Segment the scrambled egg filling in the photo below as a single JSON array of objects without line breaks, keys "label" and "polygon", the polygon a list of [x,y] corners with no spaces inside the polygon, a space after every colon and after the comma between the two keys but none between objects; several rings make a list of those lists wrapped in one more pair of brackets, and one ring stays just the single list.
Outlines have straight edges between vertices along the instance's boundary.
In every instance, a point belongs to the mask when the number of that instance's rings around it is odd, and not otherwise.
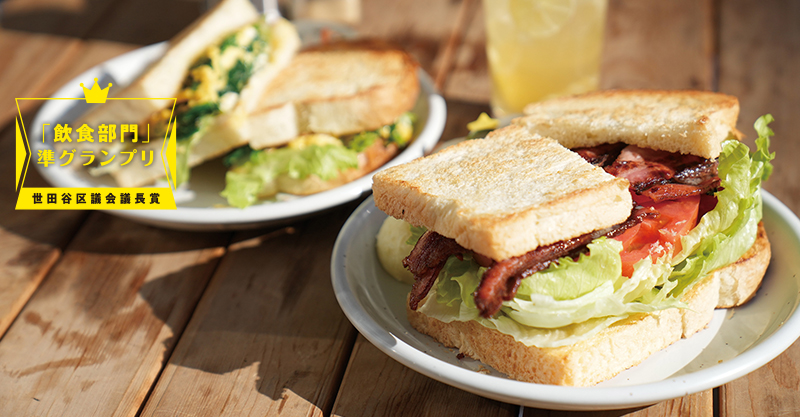
[{"label": "scrambled egg filling", "polygon": [[[177,184],[188,181],[190,169],[188,165],[189,152],[195,138],[199,137],[208,128],[213,116],[233,110],[239,100],[240,93],[254,73],[269,62],[271,50],[269,26],[264,20],[244,27],[222,39],[219,43],[208,47],[195,61],[189,69],[177,97],[174,113],[177,143]],[[167,132],[172,108],[167,108],[152,114],[146,121],[157,136],[162,136]]]},{"label": "scrambled egg filling", "polygon": [[[177,97],[178,101],[175,108],[176,134],[178,142],[188,140],[204,130],[210,116],[232,110],[238,102],[240,93],[254,72],[268,62],[270,52],[269,25],[262,21],[244,27],[222,39],[219,43],[208,47],[196,60],[189,70]],[[170,108],[152,115],[148,122],[155,127],[155,131],[165,131],[169,120]]]}]

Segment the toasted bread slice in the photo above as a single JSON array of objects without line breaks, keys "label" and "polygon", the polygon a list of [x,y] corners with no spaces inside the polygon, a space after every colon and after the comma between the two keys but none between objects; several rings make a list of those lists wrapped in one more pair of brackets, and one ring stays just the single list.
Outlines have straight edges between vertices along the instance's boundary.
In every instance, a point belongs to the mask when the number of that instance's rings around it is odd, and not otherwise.
[{"label": "toasted bread slice", "polygon": [[732,96],[704,91],[611,90],[555,99],[528,105],[524,110],[525,116],[514,120],[513,123],[524,126],[531,132],[556,139],[567,148],[594,146],[602,144],[621,142],[648,148],[712,158],[718,157],[721,150],[721,143],[732,133],[736,134],[735,126],[739,111],[738,99]]},{"label": "toasted bread slice", "polygon": [[[537,383],[574,386],[589,386],[611,378],[626,369],[638,364],[655,352],[706,327],[712,318],[714,307],[734,307],[751,298],[758,288],[770,259],[770,246],[763,228],[760,223],[758,236],[752,248],[736,263],[716,271],[697,283],[685,293],[682,299],[688,305],[687,309],[670,309],[648,314],[636,314],[616,323],[589,339],[567,346],[548,348],[528,346],[516,341],[513,337],[483,326],[474,321],[445,323],[407,307],[408,320],[415,329],[434,338],[445,346],[458,348],[460,352],[492,367],[514,379]],[[740,281],[748,283],[746,291],[727,285],[719,285],[723,276],[736,277]]]},{"label": "toasted bread slice", "polygon": [[259,106],[248,118],[249,129],[254,133],[249,145],[255,149],[283,145],[299,135],[309,133],[323,133],[340,136],[376,129],[391,123],[403,113],[413,108],[419,92],[418,63],[405,52],[384,42],[370,40],[331,43],[300,52],[292,61],[290,65],[277,76],[263,92]]},{"label": "toasted bread slice", "polygon": [[579,156],[551,139],[531,134],[519,126],[510,126],[493,132],[485,139],[466,141],[426,157],[379,172],[373,178],[373,192],[377,207],[392,216],[418,226],[423,225],[478,253],[500,260],[526,253],[540,246],[571,238],[625,221],[631,215],[632,203],[627,180],[619,179],[588,163]]}]

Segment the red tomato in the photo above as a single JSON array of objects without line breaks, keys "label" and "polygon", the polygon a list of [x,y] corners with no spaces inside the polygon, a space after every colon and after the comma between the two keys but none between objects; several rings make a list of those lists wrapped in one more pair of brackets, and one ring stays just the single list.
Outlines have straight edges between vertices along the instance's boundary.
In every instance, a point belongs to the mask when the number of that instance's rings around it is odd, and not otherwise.
[{"label": "red tomato", "polygon": [[634,264],[648,255],[654,260],[671,250],[674,255],[681,250],[681,237],[688,233],[696,225],[701,196],[694,196],[655,203],[634,196],[637,203],[645,207],[650,207],[660,214],[654,218],[648,218],[615,238],[623,243],[623,249],[621,253],[622,263],[622,274],[628,277],[632,276]]}]

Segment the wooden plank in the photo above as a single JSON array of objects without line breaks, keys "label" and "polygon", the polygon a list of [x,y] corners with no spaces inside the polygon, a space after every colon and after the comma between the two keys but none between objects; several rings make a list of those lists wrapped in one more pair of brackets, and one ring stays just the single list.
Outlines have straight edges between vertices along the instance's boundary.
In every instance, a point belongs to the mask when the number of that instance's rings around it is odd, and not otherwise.
[{"label": "wooden plank", "polygon": [[[713,88],[713,49],[714,45],[713,2],[709,0],[700,1],[686,0],[663,2],[644,2],[633,0],[610,0],[606,35],[601,72],[601,88],[686,88],[709,89]],[[485,48],[485,27],[482,7],[478,5],[455,59],[452,71],[445,85],[444,92],[448,98],[478,102],[488,102],[491,91]]]},{"label": "wooden plank", "polygon": [[[0,85],[0,125],[4,126],[12,121],[18,114],[14,98],[29,97],[33,93],[37,93],[41,87],[51,76],[56,68],[68,60],[73,53],[77,51],[79,41],[50,35],[32,34],[4,30],[0,30],[0,55],[5,58],[0,61],[0,78],[4,80]],[[24,113],[30,112],[41,103],[30,101],[20,101],[20,110]]]},{"label": "wooden plank", "polygon": [[442,64],[443,55],[446,49],[448,40],[456,24],[456,17],[459,11],[460,2],[454,1],[402,0],[398,1],[380,0],[362,0],[362,21],[354,27],[362,36],[380,38],[398,43],[416,57],[423,69],[435,78]]},{"label": "wooden plank", "polygon": [[[797,76],[800,72],[800,25],[800,6],[798,2],[740,0],[722,2],[720,17],[720,65],[719,86],[721,91],[738,96],[741,104],[739,127],[748,137],[744,141],[752,147],[755,135],[751,126],[757,117],[769,112],[777,119],[771,126],[776,133],[770,148],[777,154],[772,177],[764,187],[786,204],[796,213],[800,213],[800,166],[795,162],[800,152],[800,141],[795,139],[800,127],[800,95],[800,81]],[[720,416],[771,416],[800,414],[800,342],[796,342],[790,348],[771,362],[750,374],[720,388]]]},{"label": "wooden plank", "polygon": [[719,90],[739,97],[741,109],[738,128],[748,135],[744,142],[752,147],[755,137],[752,125],[761,114],[772,113],[776,120],[771,126],[776,133],[770,148],[777,153],[772,178],[766,183],[765,188],[776,195],[796,213],[800,213],[800,168],[795,159],[800,153],[800,141],[795,139],[800,128],[800,120],[797,116],[800,112],[800,53],[800,25],[800,5],[796,2],[784,2],[779,0],[761,1],[741,0],[721,3],[720,71],[719,80]]},{"label": "wooden plank", "polygon": [[[713,392],[709,390],[686,396],[670,401],[666,401],[650,406],[632,409],[598,411],[590,413],[592,417],[673,417],[698,416],[706,416],[710,417],[714,415]],[[524,408],[523,417],[575,417],[584,416],[588,413],[582,412],[558,411]]]},{"label": "wooden plank", "polygon": [[451,32],[444,50],[441,54],[437,73],[434,82],[437,89],[443,91],[445,83],[449,77],[452,70],[455,55],[463,41],[463,37],[468,30],[471,21],[475,11],[478,7],[477,0],[463,0],[459,9],[454,26]]},{"label": "wooden plank", "polygon": [[220,246],[227,242],[228,235],[170,232],[136,224],[102,213],[93,213],[68,248],[64,255],[26,306],[0,343],[0,415],[73,416],[134,416],[180,335],[224,249]]},{"label": "wooden plank", "polygon": [[451,69],[443,88],[443,92],[447,98],[476,103],[488,103],[491,95],[491,83],[486,52],[486,34],[483,7],[482,1],[475,1],[468,5],[472,8],[464,13],[467,17],[460,43],[457,47]]},{"label": "wooden plank", "polygon": [[258,236],[241,240],[230,247],[149,400],[141,416],[195,415],[199,416],[328,415],[356,333],[336,302],[330,283],[330,258],[334,240],[345,219],[354,208],[352,204],[292,227],[264,231]]},{"label": "wooden plank", "polygon": [[110,8],[117,6],[111,1],[100,1],[88,2],[84,0],[8,0],[3,2],[3,12],[0,20],[4,28],[28,32],[62,36],[73,38],[84,38],[91,27],[107,13]]},{"label": "wooden plank", "polygon": [[424,376],[410,369],[390,358],[359,335],[357,340],[331,416],[348,416],[349,417],[392,415],[425,416],[452,416],[465,415],[488,416],[518,416],[519,407],[474,395]]},{"label": "wooden plank", "polygon": [[[60,255],[61,251],[85,218],[86,213],[78,211],[14,211],[15,197],[0,200],[0,260],[4,273],[0,278],[0,336],[4,333]],[[58,39],[50,41],[56,46],[67,47],[68,55],[48,66],[46,61],[36,61],[31,71],[40,73],[42,77],[28,85],[28,79],[17,79],[19,84],[8,88],[23,96],[32,97],[48,97],[64,83],[86,69],[110,57],[130,49],[127,45],[98,41],[65,43]],[[15,123],[9,122],[0,138],[0,148],[5,155],[14,155]],[[41,102],[21,102],[21,108],[29,109],[23,114],[26,129],[30,129],[30,125]],[[26,186],[48,186],[35,169],[35,161],[30,164],[26,178]],[[46,40],[34,35],[15,34],[23,47],[32,43],[37,44]],[[0,182],[0,192],[8,196],[16,196],[15,185],[10,181]],[[2,164],[0,174],[9,179],[14,176],[13,164]],[[13,104],[13,97],[9,101]]]},{"label": "wooden plank", "polygon": [[[4,2],[0,19],[3,29],[0,33],[0,55],[6,58],[0,65],[0,77],[5,81],[0,87],[0,124],[5,125],[15,112],[13,97],[31,96],[23,93],[45,93],[49,91],[45,86],[54,78],[65,72],[76,75],[79,73],[66,68],[67,63],[74,63],[82,61],[79,54],[83,52],[79,38],[87,36],[91,28],[114,6],[114,2],[94,2],[90,7],[82,0],[9,0]],[[21,110],[25,112],[35,108],[41,103],[27,101],[20,103]],[[146,21],[145,13],[139,13],[140,20]],[[123,32],[126,25],[118,25],[117,30]],[[89,66],[77,68],[85,70]],[[62,76],[63,81],[69,79]]]},{"label": "wooden plank", "polygon": [[[0,200],[0,276],[0,338],[3,335],[60,255],[62,249],[72,237],[85,217],[84,212],[72,211],[15,211],[16,195],[15,184],[11,180],[15,175],[13,163],[0,164],[0,193],[5,197]],[[15,153],[15,125],[11,122],[0,135],[0,154],[9,156]],[[30,166],[26,181],[27,186],[47,186],[34,168]]]},{"label": "wooden plank", "polygon": [[[60,255],[61,251],[85,217],[85,213],[76,211],[14,211],[15,198],[7,198],[0,201],[0,264],[4,273],[0,277],[0,336],[4,333]],[[58,37],[4,31],[0,39],[0,54],[15,57],[3,62],[0,71],[8,81],[0,86],[0,99],[8,105],[7,124],[0,138],[0,152],[6,155],[14,155],[14,126],[13,118],[17,111],[14,104],[14,97],[47,97],[65,82],[85,69],[107,58],[110,53],[119,53],[119,49],[110,48],[102,42],[93,42],[88,45]],[[7,196],[16,196],[15,185],[10,180],[14,175],[13,164],[0,164],[0,175],[9,180],[0,183],[0,192]],[[23,118],[28,129],[41,102],[28,101],[20,103],[24,113]],[[26,186],[48,186],[31,163],[26,179]],[[45,59],[39,54],[51,56],[53,60]]]},{"label": "wooden plank", "polygon": [[[53,66],[51,73],[44,76],[31,95],[37,97],[49,97],[68,82],[93,66],[101,64],[107,60],[141,47],[137,45],[99,40],[77,41],[75,47],[71,50],[68,59],[63,60],[57,65]],[[89,86],[94,81],[91,78],[79,81]],[[112,94],[115,87],[111,86]]]},{"label": "wooden plank", "polygon": [[713,89],[715,27],[713,11],[713,1],[680,0],[665,2],[644,2],[633,0],[610,0],[606,37],[601,73],[601,88],[614,88]]},{"label": "wooden plank", "polygon": [[197,19],[205,10],[205,0],[173,1],[153,0],[124,0],[114,2],[114,6],[91,26],[86,33],[86,37],[118,42],[146,45],[168,40]]},{"label": "wooden plank", "polygon": [[[102,41],[81,41],[55,36],[3,30],[0,39],[0,55],[11,57],[0,64],[0,75],[7,81],[0,86],[0,99],[4,104],[0,122],[7,123],[0,142],[0,147],[6,155],[14,155],[14,117],[17,113],[14,97],[48,97],[65,83],[87,69],[110,58],[135,48],[131,45]],[[60,255],[65,244],[74,234],[85,217],[85,213],[76,211],[14,211],[15,198],[8,198],[0,201],[0,260],[4,273],[0,278],[0,336],[4,333]],[[20,105],[26,130],[31,128],[30,124],[42,102],[36,101],[21,101]],[[48,186],[31,163],[26,180],[26,186]],[[16,196],[15,189],[10,180],[0,184],[0,189],[6,196]],[[13,164],[2,164],[2,173],[7,180],[13,177]]]},{"label": "wooden plank", "polygon": [[719,416],[724,417],[735,416],[740,417],[777,416],[791,416],[800,415],[800,343],[795,343],[785,352],[763,367],[746,376],[720,387],[720,409]]}]

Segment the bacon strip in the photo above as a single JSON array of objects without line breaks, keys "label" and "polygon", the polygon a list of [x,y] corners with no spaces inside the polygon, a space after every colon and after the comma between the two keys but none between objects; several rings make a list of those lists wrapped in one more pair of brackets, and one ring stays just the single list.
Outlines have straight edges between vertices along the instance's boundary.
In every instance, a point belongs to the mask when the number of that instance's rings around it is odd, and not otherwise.
[{"label": "bacon strip", "polygon": [[655,185],[641,192],[640,195],[650,198],[654,202],[658,202],[698,195],[706,194],[719,188],[719,179],[714,180],[701,185],[693,185],[673,183]]},{"label": "bacon strip", "polygon": [[599,146],[591,147],[576,148],[572,150],[577,153],[588,162],[596,166],[603,167],[616,160],[623,148],[627,146],[626,144],[620,142],[620,143],[597,145]]},{"label": "bacon strip", "polygon": [[611,164],[605,167],[606,171],[615,176],[628,179],[631,184],[631,189],[634,193],[646,196],[657,202],[707,193],[716,190],[719,184],[717,171],[718,161],[705,159],[696,156],[680,154],[641,148],[634,146],[629,146],[622,150],[618,158]]},{"label": "bacon strip", "polygon": [[566,255],[591,241],[591,234],[586,234],[575,238],[540,247],[525,254],[498,262],[484,273],[480,284],[473,295],[477,307],[482,317],[489,318],[495,315],[499,310],[503,301],[512,300],[521,282],[524,277],[547,268],[553,260]]},{"label": "bacon strip", "polygon": [[674,176],[674,180],[678,183],[684,184],[701,186],[711,182],[718,182],[718,161],[714,160],[705,160],[702,162],[685,168]]},{"label": "bacon strip", "polygon": [[420,301],[424,299],[438,276],[447,259],[452,255],[459,255],[468,251],[452,239],[447,238],[433,231],[427,231],[421,237],[409,255],[403,261],[403,265],[416,277],[410,293],[409,304],[412,310],[416,310]]},{"label": "bacon strip", "polygon": [[575,238],[554,243],[550,245],[540,247],[520,256],[507,259],[496,263],[485,272],[479,286],[473,295],[477,307],[483,317],[490,318],[498,312],[503,302],[513,299],[522,279],[534,273],[545,269],[554,261],[562,257],[579,252],[584,249],[588,243],[601,236],[612,238],[639,223],[645,218],[658,215],[658,214],[643,208],[635,211],[626,221],[606,229],[585,234]]}]

